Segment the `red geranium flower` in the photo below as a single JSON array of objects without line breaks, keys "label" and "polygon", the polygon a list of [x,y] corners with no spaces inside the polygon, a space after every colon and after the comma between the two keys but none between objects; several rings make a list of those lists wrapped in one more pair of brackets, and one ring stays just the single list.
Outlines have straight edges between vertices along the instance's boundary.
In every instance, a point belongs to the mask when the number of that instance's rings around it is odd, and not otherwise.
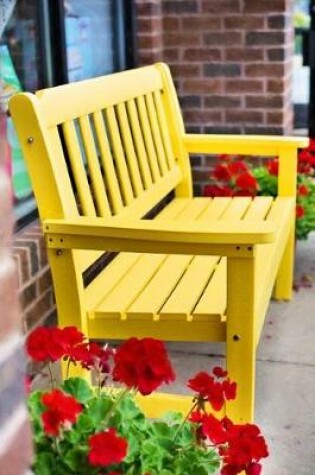
[{"label": "red geranium flower", "polygon": [[141,339],[135,338],[131,338],[123,343],[117,350],[114,356],[114,361],[113,376],[114,380],[122,382],[129,388],[137,388],[142,395],[148,395],[163,383],[168,383],[174,380],[175,376],[164,345],[161,341],[151,338],[145,338]]},{"label": "red geranium flower", "polygon": [[48,435],[58,436],[61,426],[65,423],[75,423],[78,415],[82,411],[82,407],[74,397],[65,394],[57,388],[48,393],[42,395],[41,401],[47,409],[42,415],[42,421],[44,426],[44,430]]},{"label": "red geranium flower", "polygon": [[300,219],[303,217],[304,217],[305,213],[304,207],[301,205],[297,205],[296,208],[296,216],[299,220]]},{"label": "red geranium flower", "polygon": [[205,372],[199,372],[192,378],[188,381],[187,386],[194,391],[198,393],[198,398],[202,401],[207,401],[210,403],[214,410],[218,411],[222,408],[226,400],[234,399],[236,395],[236,383],[232,382],[228,379],[221,382],[215,380],[213,376]]},{"label": "red geranium flower", "polygon": [[210,185],[206,185],[204,188],[204,196],[213,197],[220,197],[225,196],[229,197],[233,195],[232,189],[227,186]]},{"label": "red geranium flower", "polygon": [[235,181],[237,187],[244,190],[244,189],[249,190],[249,189],[256,190],[257,190],[258,187],[257,182],[254,176],[249,173],[242,173],[237,177],[236,182]]},{"label": "red geranium flower", "polygon": [[266,166],[267,166],[268,171],[270,175],[278,176],[279,170],[279,163],[278,159],[274,159],[272,160],[267,162]]},{"label": "red geranium flower", "polygon": [[229,164],[228,165],[228,170],[232,176],[236,176],[242,173],[247,172],[248,172],[248,166],[242,161],[239,160],[232,162]]},{"label": "red geranium flower", "polygon": [[218,378],[225,378],[228,374],[229,373],[225,370],[224,370],[220,367],[214,367],[212,372],[213,372],[214,375]]},{"label": "red geranium flower", "polygon": [[232,176],[227,165],[223,164],[217,164],[212,173],[213,178],[220,181],[224,181],[229,182],[232,177]]},{"label": "red geranium flower", "polygon": [[91,465],[96,466],[108,466],[112,464],[119,463],[126,457],[128,444],[124,438],[118,436],[116,431],[114,428],[110,428],[104,432],[93,435],[89,438],[89,451],[88,458]]},{"label": "red geranium flower", "polygon": [[64,353],[64,347],[62,337],[62,330],[58,328],[54,328],[38,327],[29,335],[26,341],[26,349],[29,356],[36,361],[56,361],[62,357]]},{"label": "red geranium flower", "polygon": [[297,192],[298,190],[298,195],[301,196],[307,196],[309,193],[309,188],[303,184],[299,185]]}]

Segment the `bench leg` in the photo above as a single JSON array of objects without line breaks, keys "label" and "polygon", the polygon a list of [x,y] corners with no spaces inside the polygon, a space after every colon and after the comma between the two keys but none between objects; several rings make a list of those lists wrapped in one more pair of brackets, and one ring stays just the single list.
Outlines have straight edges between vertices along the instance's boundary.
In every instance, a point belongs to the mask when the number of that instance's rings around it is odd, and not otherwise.
[{"label": "bench leg", "polygon": [[235,422],[252,422],[254,417],[255,377],[256,344],[254,315],[255,307],[255,284],[254,257],[249,258],[228,258],[227,280],[228,284],[227,327],[227,369],[231,380],[237,381],[237,395],[236,400],[227,403],[226,414],[230,418]]},{"label": "bench leg", "polygon": [[[54,277],[54,288],[58,311],[58,326],[62,328],[68,326],[75,326],[87,336],[88,336],[87,318],[86,313],[82,307],[81,303],[83,296],[83,290],[82,285],[69,285],[69,283],[82,278],[74,264],[71,251],[63,250],[61,254],[56,252],[54,249],[48,249],[49,260]],[[90,375],[88,371],[83,369],[79,365],[75,366],[72,363],[68,372],[68,365],[65,361],[61,363],[62,378],[65,379],[68,375],[71,377],[82,377],[90,382]]]},{"label": "bench leg", "polygon": [[280,265],[274,287],[273,294],[274,299],[279,300],[292,300],[293,286],[294,263],[295,249],[295,230],[294,226],[290,233],[284,252]]}]

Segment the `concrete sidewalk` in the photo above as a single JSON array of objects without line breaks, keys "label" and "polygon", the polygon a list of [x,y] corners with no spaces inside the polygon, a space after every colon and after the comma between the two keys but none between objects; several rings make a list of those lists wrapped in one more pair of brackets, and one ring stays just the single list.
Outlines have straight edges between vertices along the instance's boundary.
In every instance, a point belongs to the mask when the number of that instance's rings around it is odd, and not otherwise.
[{"label": "concrete sidewalk", "polygon": [[[263,475],[315,475],[315,469],[315,234],[306,242],[299,242],[297,246],[296,265],[296,283],[299,290],[295,292],[294,299],[289,303],[279,303],[273,302],[270,306],[258,352],[257,374],[256,420],[269,442],[270,456],[263,464]],[[218,363],[224,364],[224,347],[220,344],[168,344],[179,382],[173,389],[186,392],[183,382],[195,372],[209,368]],[[313,277],[313,287],[309,281]]]}]

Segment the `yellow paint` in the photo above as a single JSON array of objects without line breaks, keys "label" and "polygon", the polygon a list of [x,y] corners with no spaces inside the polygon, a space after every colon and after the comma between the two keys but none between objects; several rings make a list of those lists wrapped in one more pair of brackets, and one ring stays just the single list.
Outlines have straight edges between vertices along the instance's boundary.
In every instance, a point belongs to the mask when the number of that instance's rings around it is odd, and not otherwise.
[{"label": "yellow paint", "polygon": [[[227,406],[227,414],[236,420],[252,421],[254,412],[256,350],[273,286],[276,299],[291,298],[297,148],[307,145],[307,139],[292,137],[198,135],[185,133],[182,117],[169,69],[164,63],[41,91],[35,96],[28,93],[17,94],[10,102],[10,108],[30,174],[46,238],[56,297],[60,326],[76,325],[91,338],[112,339],[151,336],[167,340],[204,342],[219,341],[227,343],[227,367],[232,378],[238,381],[238,399]],[[189,153],[226,153],[280,157],[279,198],[193,198]],[[166,409],[187,410],[187,399],[180,396],[156,395],[141,402],[150,416],[157,416]],[[87,288],[83,285],[82,273],[105,251],[115,251],[119,253]],[[143,218],[171,192],[176,195],[154,219]],[[63,139],[68,150],[64,156]],[[75,187],[71,184],[70,175],[74,177]]]}]

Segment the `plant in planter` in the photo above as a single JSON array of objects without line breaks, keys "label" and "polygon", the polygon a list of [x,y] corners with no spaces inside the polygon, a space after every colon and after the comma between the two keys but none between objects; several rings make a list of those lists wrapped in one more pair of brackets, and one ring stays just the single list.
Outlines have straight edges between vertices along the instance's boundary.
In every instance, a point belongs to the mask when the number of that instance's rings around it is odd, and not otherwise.
[{"label": "plant in planter", "polygon": [[[254,168],[242,157],[237,156],[222,155],[219,157],[220,161],[214,168],[210,177],[212,182],[204,187],[204,195],[213,197],[218,196],[277,196],[278,176],[278,159],[274,158],[267,161],[261,166]],[[300,151],[298,158],[297,191],[296,218],[296,239],[307,239],[310,232],[315,230],[315,183],[314,179],[315,173],[315,140],[311,140],[308,148]]]},{"label": "plant in planter", "polygon": [[[74,327],[62,328],[38,328],[28,337],[26,346],[28,354],[33,360],[46,363],[50,369],[51,363],[63,359],[69,371],[72,365],[79,365],[87,371],[93,372],[97,385],[93,388],[82,378],[68,377],[57,386],[50,371],[50,389],[46,391],[35,391],[29,394],[29,406],[33,425],[36,454],[33,470],[38,475],[63,475],[68,474],[99,475],[207,475],[220,469],[222,475],[236,475],[244,471],[248,475],[259,475],[261,471],[260,459],[268,456],[268,449],[258,427],[252,424],[234,424],[227,418],[220,419],[207,411],[208,403],[216,410],[220,410],[226,401],[236,396],[236,384],[229,379],[226,371],[218,367],[214,368],[211,374],[201,372],[189,379],[187,385],[194,393],[191,410],[184,419],[180,413],[168,413],[163,420],[146,419],[134,399],[137,391],[144,395],[148,395],[157,389],[161,384],[173,381],[175,376],[162,341],[149,338],[140,339],[132,338],[126,341],[116,350],[87,341],[83,334]],[[114,391],[113,386],[118,383],[123,385]]]}]

